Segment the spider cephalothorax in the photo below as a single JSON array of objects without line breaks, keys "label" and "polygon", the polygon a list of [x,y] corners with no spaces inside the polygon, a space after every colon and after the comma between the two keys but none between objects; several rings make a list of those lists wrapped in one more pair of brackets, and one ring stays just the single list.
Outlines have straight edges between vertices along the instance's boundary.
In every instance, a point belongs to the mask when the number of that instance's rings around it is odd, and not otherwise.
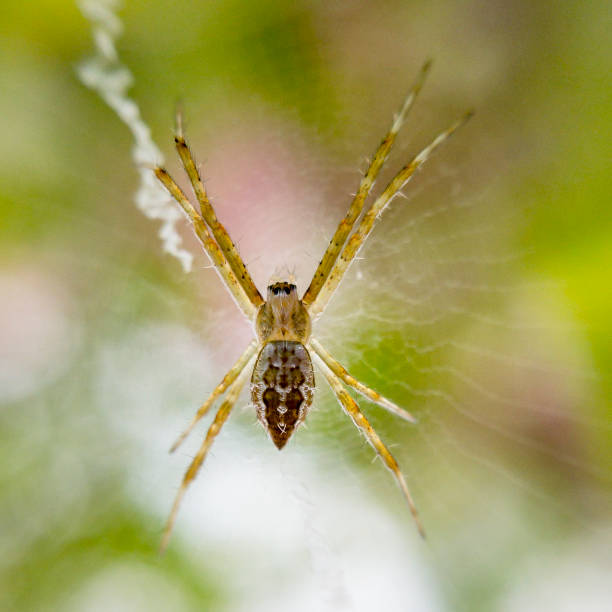
[{"label": "spider cephalothorax", "polygon": [[[393,474],[407,501],[420,533],[424,533],[406,483],[397,463],[344,386],[348,386],[386,410],[409,421],[415,422],[410,414],[354,378],[311,334],[311,318],[321,314],[382,212],[434,150],[454,132],[472,113],[467,114],[438,136],[395,175],[380,195],[362,212],[375,180],[422,85],[430,64],[426,63],[394,121],[375,153],[344,218],[340,223],[304,295],[299,299],[295,283],[275,282],[268,287],[266,301],[261,295],[223,225],[218,220],[209,200],[193,157],[185,141],[178,121],[175,142],[180,158],[189,177],[200,207],[199,213],[163,167],[154,168],[156,176],[181,206],[191,220],[196,233],[217,271],[243,313],[254,325],[256,336],[197,412],[171,449],[176,449],[218,398],[226,394],[200,448],[185,474],[168,520],[162,542],[162,550],[166,546],[183,496],[190,482],[194,479],[219,431],[227,419],[245,384],[252,364],[251,397],[259,419],[278,448],[282,448],[305,417],[312,402],[315,383],[311,357],[319,367],[343,409]],[[352,229],[361,215],[357,228]]]},{"label": "spider cephalothorax", "polygon": [[259,309],[256,317],[255,330],[259,340],[262,343],[280,340],[293,340],[304,344],[309,340],[311,331],[311,322],[309,314],[298,295],[296,285],[288,282],[278,282],[269,286],[267,290],[267,300]]}]

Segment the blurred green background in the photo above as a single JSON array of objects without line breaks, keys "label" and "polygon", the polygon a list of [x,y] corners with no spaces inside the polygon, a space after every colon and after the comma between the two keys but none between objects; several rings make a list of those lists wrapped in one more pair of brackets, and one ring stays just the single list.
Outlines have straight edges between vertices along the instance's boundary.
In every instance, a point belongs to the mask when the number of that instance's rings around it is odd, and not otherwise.
[{"label": "blurred green background", "polygon": [[236,409],[185,501],[170,548],[163,558],[156,553],[165,517],[203,426],[185,450],[168,457],[166,450],[197,407],[241,352],[251,333],[184,224],[179,228],[195,259],[191,274],[161,250],[157,223],[145,219],[133,204],[139,178],[131,157],[131,134],[112,111],[77,78],[77,65],[94,52],[90,25],[71,1],[6,2],[0,24],[0,304],[1,502],[0,607],[4,610],[544,610],[604,610],[609,602],[612,536],[611,218],[612,37],[608,2],[208,2],[134,1],[117,9],[124,29],[117,41],[120,60],[134,75],[131,93],[177,179],[180,175],[172,148],[173,113],[178,100],[213,201],[261,289],[274,272],[293,271],[304,289],[372,154],[425,58],[434,57],[434,67],[377,188],[435,135],[469,107],[477,114],[422,171],[385,214],[314,332],[356,376],[419,416],[415,428],[360,402],[405,472],[430,538],[421,543],[391,478],[321,384],[313,413],[280,456],[247,409]]}]

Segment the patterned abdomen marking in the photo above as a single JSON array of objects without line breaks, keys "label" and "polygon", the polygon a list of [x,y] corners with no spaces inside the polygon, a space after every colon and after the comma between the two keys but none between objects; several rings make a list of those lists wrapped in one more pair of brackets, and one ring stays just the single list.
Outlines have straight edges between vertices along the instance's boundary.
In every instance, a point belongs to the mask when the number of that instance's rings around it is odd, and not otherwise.
[{"label": "patterned abdomen marking", "polygon": [[298,425],[303,421],[312,402],[314,386],[314,376],[312,364],[307,350],[300,342],[290,341],[273,341],[264,345],[256,361],[251,380],[251,393],[252,401],[256,408],[258,417],[266,429],[275,445],[280,449],[284,446]]}]

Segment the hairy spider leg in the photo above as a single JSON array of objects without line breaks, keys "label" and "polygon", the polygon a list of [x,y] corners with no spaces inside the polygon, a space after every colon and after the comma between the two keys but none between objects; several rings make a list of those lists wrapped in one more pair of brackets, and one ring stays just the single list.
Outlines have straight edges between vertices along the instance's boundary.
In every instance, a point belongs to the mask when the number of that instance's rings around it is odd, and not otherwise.
[{"label": "hairy spider leg", "polygon": [[250,370],[245,367],[230,387],[227,396],[220,406],[201,446],[188,468],[184,476],[178,491],[171,511],[165,527],[159,552],[163,553],[167,547],[181,502],[188,487],[191,482],[196,476],[208,452],[233,408],[247,379]]},{"label": "hairy spider leg", "polygon": [[387,158],[397,135],[403,124],[409,111],[422,87],[432,62],[428,60],[421,69],[412,87],[399,112],[395,117],[390,129],[381,142],[373,157],[367,170],[361,181],[357,192],[352,201],[346,216],[342,219],[319,264],[311,282],[302,299],[303,304],[307,307],[315,301],[321,289],[324,285],[353,227],[363,208],[364,202],[371,190],[375,180],[380,170]]},{"label": "hairy spider leg", "polygon": [[362,395],[387,411],[403,419],[412,423],[416,423],[414,416],[379,394],[354,378],[315,338],[311,338],[309,342],[309,348],[321,358],[333,373],[341,379],[345,384],[354,389]]},{"label": "hairy spider leg", "polygon": [[189,178],[200,206],[201,214],[207,226],[212,233],[238,281],[252,304],[256,307],[262,306],[264,301],[234,244],[225,228],[218,220],[215,212],[209,200],[191,150],[187,144],[182,132],[182,125],[180,113],[177,113],[176,126],[175,145],[185,170]]},{"label": "hairy spider leg", "polygon": [[356,402],[344,388],[340,380],[331,370],[319,356],[315,353],[314,357],[324,374],[331,388],[344,411],[351,419],[355,425],[362,433],[386,466],[392,473],[402,492],[408,504],[420,535],[425,539],[425,532],[403,475],[400,470],[397,462],[391,454],[358,406]]},{"label": "hairy spider leg", "polygon": [[189,425],[180,435],[170,449],[171,453],[175,451],[182,443],[190,433],[201,418],[205,416],[217,398],[221,396],[236,379],[248,364],[251,359],[255,354],[258,344],[256,340],[253,340],[231,368],[225,375],[221,381],[206,400],[201,406],[193,417]]},{"label": "hairy spider leg", "polygon": [[208,229],[202,217],[195,209],[184,193],[164,168],[158,166],[154,169],[155,175],[171,195],[181,206],[192,222],[195,232],[203,246],[219,275],[240,308],[249,321],[253,321],[257,310],[256,305],[252,302],[230,266],[224,254]]},{"label": "hairy spider leg", "polygon": [[373,203],[364,215],[356,230],[348,240],[334,266],[328,276],[316,299],[309,307],[309,314],[313,317],[321,314],[357,253],[368,237],[376,221],[393,198],[406,184],[414,174],[430,156],[436,148],[445,141],[472,116],[473,112],[469,111],[462,117],[441,133],[394,176],[383,192]]}]

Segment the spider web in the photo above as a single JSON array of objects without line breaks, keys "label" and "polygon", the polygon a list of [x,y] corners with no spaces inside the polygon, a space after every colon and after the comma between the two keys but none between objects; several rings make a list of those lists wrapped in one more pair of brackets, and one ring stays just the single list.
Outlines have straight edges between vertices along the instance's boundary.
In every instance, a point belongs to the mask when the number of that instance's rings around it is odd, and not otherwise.
[{"label": "spider web", "polygon": [[[563,288],[528,274],[530,253],[517,248],[514,236],[523,219],[513,203],[499,199],[500,185],[493,180],[476,195],[465,176],[471,163],[461,139],[470,137],[463,131],[423,170],[382,217],[313,332],[356,377],[418,416],[417,427],[400,422],[364,401],[360,404],[401,465],[431,538],[430,557],[419,554],[408,512],[388,473],[353,428],[321,383],[309,421],[292,441],[294,452],[278,455],[259,430],[249,410],[238,412],[216,445],[182,507],[175,539],[202,557],[212,550],[221,563],[246,569],[245,550],[258,550],[276,560],[249,577],[231,579],[235,609],[273,609],[284,599],[309,609],[376,609],[384,592],[390,609],[399,601],[419,602],[418,609],[443,609],[442,596],[430,585],[434,572],[443,574],[443,596],[452,601],[466,573],[486,566],[493,550],[531,539],[548,517],[579,524],[594,539],[598,538],[576,497],[596,496],[599,485],[610,480],[588,454],[586,431],[611,427],[586,408],[595,403],[596,379],[571,314],[564,308]],[[264,287],[272,273],[294,272],[302,292],[358,181],[356,168],[332,171],[324,138],[300,129],[292,116],[272,120],[264,102],[254,101],[248,118],[220,119],[221,129],[205,143],[207,185],[220,215],[241,250],[258,286]],[[108,342],[101,353],[98,376],[100,403],[115,434],[131,440],[129,494],[162,521],[175,491],[166,483],[178,482],[188,459],[198,447],[197,434],[186,451],[165,463],[164,451],[182,423],[166,405],[184,406],[183,423],[247,343],[250,331],[220,287],[204,256],[198,253],[190,292],[207,305],[195,327],[180,323],[136,324],[128,337]],[[83,12],[93,22],[98,55],[79,70],[84,83],[97,89],[138,138],[133,156],[140,176],[139,209],[163,221],[163,247],[186,267],[198,247],[185,228],[186,251],[175,228],[180,217],[149,181],[152,174],[141,164],[160,162],[161,156],[127,91],[128,75],[113,47],[118,30],[113,2],[82,2]],[[424,128],[411,137],[402,135],[378,189],[404,161],[428,141]],[[174,295],[166,288],[145,287],[145,292],[171,304],[170,311],[194,313],[188,298]],[[272,592],[264,583],[285,563],[295,565],[284,587]],[[116,404],[132,404],[137,418],[130,424],[112,410]],[[248,173],[257,156],[266,159],[265,172]],[[372,143],[350,142],[351,150],[373,150]],[[304,548],[309,554],[305,564],[293,560]],[[465,565],[450,565],[467,550]],[[106,78],[121,69],[122,80]],[[325,202],[343,202],[330,211]],[[125,286],[136,281],[126,272]]]}]

